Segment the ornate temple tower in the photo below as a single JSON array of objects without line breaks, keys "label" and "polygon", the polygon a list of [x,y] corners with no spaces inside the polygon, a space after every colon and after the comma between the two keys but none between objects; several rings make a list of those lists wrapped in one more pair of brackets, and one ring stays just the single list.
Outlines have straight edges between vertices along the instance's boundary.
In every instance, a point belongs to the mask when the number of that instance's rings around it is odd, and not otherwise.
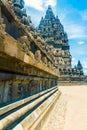
[{"label": "ornate temple tower", "polygon": [[83,67],[81,63],[79,59],[77,66],[77,70],[79,71],[80,75],[84,75],[83,68]]},{"label": "ornate temple tower", "polygon": [[60,70],[61,69],[71,69],[71,59],[70,50],[69,52],[70,48],[68,43],[68,39],[67,34],[64,30],[63,26],[60,21],[57,15],[56,18],[52,10],[51,6],[48,6],[48,8],[46,12],[46,14],[44,18],[42,16],[38,29],[40,33],[45,40],[45,42],[48,47],[53,54],[55,58],[57,63],[56,63]]}]

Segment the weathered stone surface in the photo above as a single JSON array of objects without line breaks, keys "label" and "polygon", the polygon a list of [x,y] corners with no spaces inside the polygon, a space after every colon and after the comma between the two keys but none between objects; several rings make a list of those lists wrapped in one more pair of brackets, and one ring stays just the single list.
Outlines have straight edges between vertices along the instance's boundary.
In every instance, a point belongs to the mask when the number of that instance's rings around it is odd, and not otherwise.
[{"label": "weathered stone surface", "polygon": [[[35,95],[33,94],[39,93],[39,92],[55,86],[57,82],[59,74],[58,70],[57,69],[55,73],[54,67],[55,69],[55,64],[52,59],[52,58],[48,56],[48,55],[43,47],[47,48],[46,47],[44,39],[35,31],[34,32],[34,27],[29,16],[27,16],[26,11],[26,9],[24,9],[24,1],[18,0],[12,0],[7,2],[0,0],[1,4],[0,5],[0,19],[2,19],[0,23],[0,28],[1,26],[0,33],[0,73],[2,76],[0,78],[0,82],[2,82],[1,86],[0,84],[1,90],[0,96],[1,102],[0,100],[1,105],[5,105],[7,102],[10,103],[15,101],[16,100],[22,99],[28,96]],[[3,22],[5,25],[5,31],[3,28]],[[6,75],[7,73],[8,77],[7,79]],[[6,97],[3,97],[5,93]],[[5,76],[3,76],[4,73]],[[2,18],[3,15],[3,19]]]}]

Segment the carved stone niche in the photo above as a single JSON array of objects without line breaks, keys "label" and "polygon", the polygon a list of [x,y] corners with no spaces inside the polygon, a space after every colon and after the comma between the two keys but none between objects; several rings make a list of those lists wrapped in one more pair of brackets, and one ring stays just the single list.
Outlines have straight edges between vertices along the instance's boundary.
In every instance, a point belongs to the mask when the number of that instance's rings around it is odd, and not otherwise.
[{"label": "carved stone niche", "polygon": [[38,36],[37,39],[38,42],[41,42],[44,46],[45,42],[43,38],[40,37],[42,36]]},{"label": "carved stone niche", "polygon": [[53,67],[54,72],[56,72],[56,67]]},{"label": "carved stone niche", "polygon": [[49,60],[48,65],[48,67],[51,68],[52,66],[51,62]]},{"label": "carved stone niche", "polygon": [[70,55],[70,54],[69,50],[66,50],[65,53],[66,56]]},{"label": "carved stone niche", "polygon": [[12,5],[13,4],[13,0],[8,0],[9,4]]},{"label": "carved stone niche", "polygon": [[19,7],[20,9],[24,8],[24,0],[13,0],[13,3],[15,7]]},{"label": "carved stone niche", "polygon": [[3,20],[2,15],[1,6],[0,8],[0,30],[5,31],[6,24],[5,26],[4,22],[4,18]]},{"label": "carved stone niche", "polygon": [[31,22],[32,24],[30,17],[31,16],[27,16],[26,9],[23,9],[22,11],[22,15],[21,22],[25,25],[29,26],[30,24]]},{"label": "carved stone niche", "polygon": [[34,26],[31,22],[30,24],[29,27],[30,25],[30,30],[33,31],[34,31]]},{"label": "carved stone niche", "polygon": [[39,63],[41,60],[41,51],[39,50],[38,49],[35,53],[35,58]]},{"label": "carved stone niche", "polygon": [[37,36],[37,42],[41,42],[41,37],[39,36]]},{"label": "carved stone niche", "polygon": [[36,41],[37,38],[37,34],[38,33],[34,32],[34,37]]},{"label": "carved stone niche", "polygon": [[16,15],[20,18],[22,17],[22,12],[20,8],[15,6],[14,7],[14,11]]},{"label": "carved stone niche", "polygon": [[26,16],[22,16],[21,21],[24,25],[29,25],[28,20]]},{"label": "carved stone niche", "polygon": [[23,9],[22,11],[22,15],[21,22],[26,25],[29,26],[31,25],[29,24],[32,24],[30,16],[27,16],[26,9]]},{"label": "carved stone niche", "polygon": [[26,53],[28,53],[29,52],[31,48],[30,45],[30,41],[29,41],[27,36],[21,36],[18,40],[22,45],[23,48]]},{"label": "carved stone niche", "polygon": [[[30,31],[31,36],[35,37],[34,36],[35,34],[33,30],[32,32],[31,28]],[[28,27],[30,28],[30,26]]]},{"label": "carved stone niche", "polygon": [[31,31],[30,28],[30,26],[24,25],[23,25],[25,29],[29,32]]},{"label": "carved stone niche", "polygon": [[47,59],[44,55],[44,57],[42,57],[42,61],[47,67]]},{"label": "carved stone niche", "polygon": [[8,100],[11,101],[13,97],[13,82],[11,81],[9,81],[9,91],[8,96]]}]

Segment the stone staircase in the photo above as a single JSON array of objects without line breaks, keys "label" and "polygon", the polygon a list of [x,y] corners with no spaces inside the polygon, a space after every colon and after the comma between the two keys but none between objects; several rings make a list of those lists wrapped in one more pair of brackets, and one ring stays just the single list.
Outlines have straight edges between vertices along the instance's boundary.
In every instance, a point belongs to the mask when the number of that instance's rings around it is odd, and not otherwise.
[{"label": "stone staircase", "polygon": [[50,112],[53,106],[56,102],[59,96],[60,96],[60,92],[59,92],[57,87],[53,87],[53,88],[46,90],[38,94],[36,94],[33,96],[31,96],[22,100],[10,104],[0,108],[0,130],[33,130],[37,129],[35,130],[40,130],[42,128],[45,121],[49,112]]}]

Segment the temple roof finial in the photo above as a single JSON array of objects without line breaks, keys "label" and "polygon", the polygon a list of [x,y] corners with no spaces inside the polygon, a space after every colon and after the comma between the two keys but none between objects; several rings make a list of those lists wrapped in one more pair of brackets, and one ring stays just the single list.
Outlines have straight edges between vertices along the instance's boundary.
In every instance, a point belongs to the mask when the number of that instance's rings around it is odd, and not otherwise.
[{"label": "temple roof finial", "polygon": [[48,5],[48,8],[46,12],[45,18],[48,19],[55,18],[55,16],[51,7],[51,5]]},{"label": "temple roof finial", "polygon": [[51,5],[48,5],[48,8],[51,8]]}]

